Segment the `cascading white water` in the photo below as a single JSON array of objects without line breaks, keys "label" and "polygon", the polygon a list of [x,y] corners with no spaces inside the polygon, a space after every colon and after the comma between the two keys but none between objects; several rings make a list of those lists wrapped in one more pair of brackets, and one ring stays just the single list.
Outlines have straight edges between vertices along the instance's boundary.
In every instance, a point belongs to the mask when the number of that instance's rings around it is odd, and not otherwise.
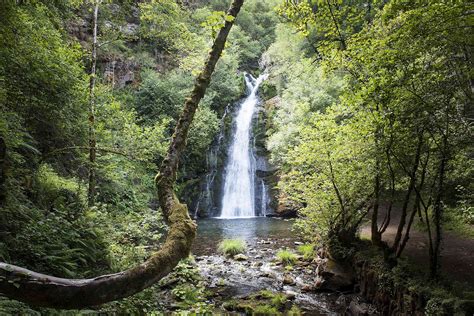
[{"label": "cascading white water", "polygon": [[267,208],[267,203],[268,201],[267,196],[267,192],[265,184],[262,178],[261,183],[261,210],[262,216],[266,216]]},{"label": "cascading white water", "polygon": [[259,101],[257,93],[260,84],[267,77],[263,74],[256,79],[249,74],[245,74],[245,78],[248,94],[241,104],[237,115],[235,119],[235,129],[229,151],[229,155],[225,171],[224,192],[223,190],[221,218],[233,218],[252,217],[256,216],[255,209],[255,161],[250,144],[252,122],[252,118]]}]

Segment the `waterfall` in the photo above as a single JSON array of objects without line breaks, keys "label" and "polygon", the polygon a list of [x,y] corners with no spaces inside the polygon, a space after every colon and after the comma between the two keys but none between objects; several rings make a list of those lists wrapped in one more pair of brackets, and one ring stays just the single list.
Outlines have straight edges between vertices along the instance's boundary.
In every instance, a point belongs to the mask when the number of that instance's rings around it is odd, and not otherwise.
[{"label": "waterfall", "polygon": [[266,187],[264,182],[262,178],[261,183],[261,210],[262,216],[266,216],[268,199]]},{"label": "waterfall", "polygon": [[257,95],[258,88],[261,83],[266,77],[266,75],[262,75],[255,79],[249,73],[244,76],[247,89],[247,96],[241,103],[235,121],[235,128],[229,152],[228,159],[225,169],[224,189],[223,189],[221,218],[233,218],[252,217],[256,216],[255,207],[255,161],[254,146],[250,146],[252,121],[256,108],[260,101]]}]

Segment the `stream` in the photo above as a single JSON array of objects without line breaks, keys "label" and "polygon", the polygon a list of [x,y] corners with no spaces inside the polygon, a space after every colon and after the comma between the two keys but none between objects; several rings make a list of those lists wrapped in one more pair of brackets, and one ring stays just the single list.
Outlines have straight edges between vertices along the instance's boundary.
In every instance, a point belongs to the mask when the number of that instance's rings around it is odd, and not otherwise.
[{"label": "stream", "polygon": [[[293,220],[259,217],[240,219],[227,219],[213,218],[198,220],[198,233],[194,245],[193,250],[198,268],[207,288],[216,293],[215,299],[218,304],[230,299],[243,299],[261,290],[268,290],[285,294],[307,315],[343,315],[350,297],[346,295],[314,291],[319,280],[317,265],[309,262],[303,262],[296,264],[290,272],[275,259],[277,251],[284,248],[293,249],[300,243],[292,232]],[[242,239],[246,241],[247,247],[245,254],[245,259],[237,260],[220,255],[217,250],[219,242],[225,239]]]}]

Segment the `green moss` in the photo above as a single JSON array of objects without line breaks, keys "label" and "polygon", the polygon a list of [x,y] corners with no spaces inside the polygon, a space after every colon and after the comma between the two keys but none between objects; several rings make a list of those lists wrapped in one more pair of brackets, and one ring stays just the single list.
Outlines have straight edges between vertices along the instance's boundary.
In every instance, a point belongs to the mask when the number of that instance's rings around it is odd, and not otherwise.
[{"label": "green moss", "polygon": [[233,256],[237,254],[244,253],[246,250],[246,245],[245,241],[237,239],[227,239],[225,240],[224,240],[219,244],[218,251],[223,254],[227,256]]},{"label": "green moss", "polygon": [[[288,300],[287,296],[282,293],[265,290],[262,290],[251,295],[246,298],[239,300],[229,300],[222,305],[223,308],[229,311],[239,312],[251,315],[279,315],[287,313],[291,304],[287,304]],[[291,314],[295,316],[300,314]]]},{"label": "green moss", "polygon": [[302,315],[302,313],[300,309],[297,305],[293,305],[289,311],[287,313],[288,316],[297,316]]},{"label": "green moss", "polygon": [[286,295],[281,293],[274,292],[266,290],[263,290],[259,292],[254,296],[254,299],[264,299],[269,300],[272,306],[277,308],[279,309],[283,307],[287,301],[288,300]]},{"label": "green moss", "polygon": [[256,306],[253,310],[253,315],[277,315],[281,314],[275,307],[268,305],[258,305],[260,306]]}]

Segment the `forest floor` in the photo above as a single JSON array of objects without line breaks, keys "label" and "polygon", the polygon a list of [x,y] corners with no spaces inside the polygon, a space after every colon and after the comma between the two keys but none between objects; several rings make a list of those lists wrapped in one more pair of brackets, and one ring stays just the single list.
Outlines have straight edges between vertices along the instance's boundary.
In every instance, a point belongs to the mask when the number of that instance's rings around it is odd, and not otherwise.
[{"label": "forest floor", "polygon": [[[464,288],[474,290],[474,240],[467,237],[462,237],[453,232],[445,231],[443,238],[441,256],[441,270],[443,277],[447,280],[454,281]],[[425,271],[429,271],[429,251],[428,253],[429,243],[427,233],[417,230],[417,225],[413,225],[410,233],[410,237],[403,254],[407,258],[409,262],[421,268]],[[390,245],[393,241],[395,237],[400,216],[400,213],[394,212],[391,222],[383,236],[383,240]],[[361,235],[362,238],[370,238],[370,225],[366,225],[362,228]],[[383,213],[379,218],[383,218]]]}]

